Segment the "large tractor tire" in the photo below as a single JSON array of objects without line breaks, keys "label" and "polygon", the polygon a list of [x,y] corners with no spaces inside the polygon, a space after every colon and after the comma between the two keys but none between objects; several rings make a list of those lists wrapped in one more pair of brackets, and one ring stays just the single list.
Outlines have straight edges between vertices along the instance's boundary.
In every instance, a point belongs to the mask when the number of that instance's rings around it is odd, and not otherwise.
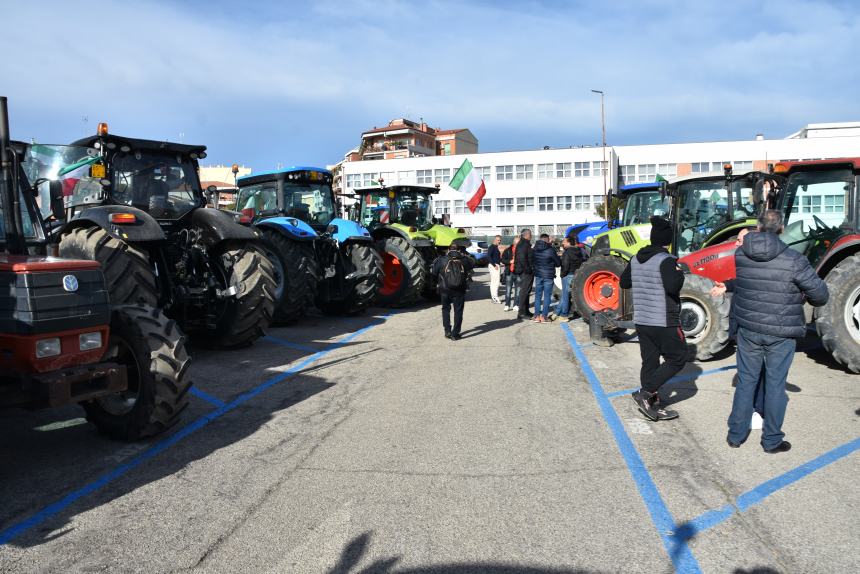
[{"label": "large tractor tire", "polygon": [[382,258],[372,246],[365,244],[348,244],[346,248],[346,257],[347,265],[345,270],[346,274],[355,273],[363,274],[364,278],[355,284],[352,291],[347,299],[335,301],[317,301],[317,305],[325,314],[355,314],[360,313],[375,302],[383,279],[383,269]]},{"label": "large tractor tire", "polygon": [[686,338],[687,343],[695,346],[697,360],[708,360],[721,351],[729,344],[729,327],[730,299],[725,296],[714,298],[709,295],[714,283],[708,278],[698,275],[687,274],[680,294],[681,304],[680,322]]},{"label": "large tractor tire", "polygon": [[426,264],[423,258],[416,248],[405,239],[398,237],[388,237],[377,244],[383,263],[383,281],[378,293],[377,301],[380,305],[388,307],[402,307],[411,305],[418,302],[424,289],[427,276]]},{"label": "large tractor tire", "polygon": [[275,296],[274,324],[283,325],[296,321],[314,306],[320,277],[319,269],[312,242],[294,242],[276,230],[262,229],[264,240],[262,247],[273,266],[275,283],[274,298]]},{"label": "large tractor tire", "polygon": [[94,425],[100,433],[115,439],[134,440],[157,434],[173,426],[188,403],[187,393],[191,386],[191,380],[187,369],[190,360],[185,349],[185,339],[174,321],[165,317],[159,309],[142,306],[121,306],[113,308],[108,347],[103,359],[125,365],[128,378],[127,391],[101,397],[82,403],[88,421]]},{"label": "large tractor tire", "polygon": [[112,305],[141,304],[153,307],[158,306],[159,293],[153,269],[145,252],[111,236],[104,229],[97,227],[75,228],[61,237],[59,245],[59,255],[64,258],[95,260],[101,264]]},{"label": "large tractor tire", "polygon": [[[430,246],[419,248],[419,251],[423,260],[426,279],[420,295],[427,300],[437,302],[441,300],[441,296],[438,290],[438,278],[432,275],[431,270],[435,259],[439,256],[436,247]],[[476,265],[476,260],[470,255],[466,253],[465,257],[472,257],[473,266],[468,275],[467,282],[470,286],[473,272]]]},{"label": "large tractor tire", "polygon": [[218,316],[216,329],[206,332],[207,339],[212,346],[223,348],[234,348],[248,346],[265,334],[265,330],[272,321],[275,303],[275,282],[272,264],[262,251],[251,244],[225,244],[217,255],[217,264],[223,276],[226,287],[234,291],[234,295],[223,300],[224,306]]},{"label": "large tractor tire", "polygon": [[847,367],[851,372],[860,373],[860,255],[854,255],[845,259],[830,271],[826,278],[830,296],[826,305],[817,309],[815,325],[823,346],[837,362]]},{"label": "large tractor tire", "polygon": [[572,298],[577,312],[586,322],[590,321],[592,313],[607,310],[619,310],[621,292],[620,283],[620,278],[628,262],[618,257],[602,255],[593,257],[585,261],[575,274],[571,286]]}]

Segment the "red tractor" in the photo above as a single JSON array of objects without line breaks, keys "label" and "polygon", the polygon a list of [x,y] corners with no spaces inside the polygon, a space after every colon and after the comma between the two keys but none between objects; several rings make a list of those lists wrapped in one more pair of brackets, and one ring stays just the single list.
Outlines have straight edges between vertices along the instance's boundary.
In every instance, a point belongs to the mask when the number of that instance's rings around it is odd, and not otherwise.
[{"label": "red tractor", "polygon": [[115,438],[135,439],[162,431],[176,422],[188,400],[187,356],[181,332],[156,309],[137,306],[111,307],[104,277],[98,262],[48,257],[51,248],[47,243],[44,222],[35,198],[40,185],[50,190],[51,203],[61,211],[63,191],[58,179],[29,183],[22,165],[27,145],[10,142],[6,97],[0,98],[0,274],[0,407],[44,408],[76,403],[83,405],[89,421],[102,433]]},{"label": "red tractor", "polygon": [[[838,159],[776,163],[773,173],[786,180],[777,196],[777,204],[785,216],[786,227],[781,239],[792,248],[804,254],[828,285],[831,297],[824,307],[809,310],[808,317],[813,320],[824,347],[836,360],[853,372],[860,373],[860,228],[860,198],[857,193],[860,180],[860,158]],[[691,272],[720,282],[735,276],[734,243],[724,243],[699,250],[679,260],[689,266]]]}]

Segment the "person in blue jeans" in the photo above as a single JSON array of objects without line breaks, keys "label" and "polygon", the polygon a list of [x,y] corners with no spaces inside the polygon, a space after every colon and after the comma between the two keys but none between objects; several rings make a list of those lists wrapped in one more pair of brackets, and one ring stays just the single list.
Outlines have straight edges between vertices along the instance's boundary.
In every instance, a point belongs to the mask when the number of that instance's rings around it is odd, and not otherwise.
[{"label": "person in blue jeans", "polygon": [[558,307],[556,314],[561,321],[570,321],[570,286],[575,273],[582,264],[583,260],[582,252],[580,248],[572,243],[570,238],[565,238],[562,244],[562,248],[560,276],[562,285],[562,290]]},{"label": "person in blue jeans", "polygon": [[[735,254],[736,276],[734,283],[734,317],[737,327],[737,351],[738,379],[728,423],[727,444],[736,449],[746,441],[750,432],[750,420],[756,404],[756,389],[763,372],[761,404],[764,419],[760,445],[766,453],[775,454],[789,451],[791,447],[782,430],[787,404],[786,381],[796,347],[796,340],[805,336],[806,328],[803,308],[804,300],[814,306],[823,306],[829,298],[827,286],[802,254],[788,247],[778,236],[783,230],[783,216],[779,210],[766,210],[759,216],[758,232],[749,233]],[[719,295],[727,289],[723,284],[712,292]]]},{"label": "person in blue jeans", "polygon": [[519,297],[519,276],[513,273],[513,257],[516,250],[516,239],[507,247],[501,256],[501,262],[504,269],[505,277],[505,301],[503,311],[518,310],[517,304]]},{"label": "person in blue jeans", "polygon": [[553,284],[557,267],[561,266],[561,260],[550,243],[550,238],[548,234],[542,234],[533,248],[533,262],[535,282],[535,308],[533,322],[539,323],[550,322],[549,316]]}]

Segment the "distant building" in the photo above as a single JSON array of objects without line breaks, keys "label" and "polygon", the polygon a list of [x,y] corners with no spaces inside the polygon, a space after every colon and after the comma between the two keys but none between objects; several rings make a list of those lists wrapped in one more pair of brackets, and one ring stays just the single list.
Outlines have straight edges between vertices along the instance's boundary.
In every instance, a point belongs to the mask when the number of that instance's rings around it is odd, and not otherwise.
[{"label": "distant building", "polygon": [[478,139],[466,128],[442,130],[428,126],[424,121],[417,123],[407,119],[399,118],[390,121],[387,126],[366,131],[361,136],[362,142],[359,148],[346,154],[346,161],[394,159],[443,155],[454,155],[478,153]]},{"label": "distant building", "polygon": [[233,190],[235,187],[235,178],[251,174],[251,168],[244,166],[239,166],[234,178],[232,170],[232,165],[228,166],[224,165],[217,165],[213,166],[199,166],[199,174],[202,189],[205,190],[210,186],[214,186],[220,191],[219,195],[219,207],[229,206],[235,202]]},{"label": "distant building", "polygon": [[[823,159],[860,156],[860,121],[835,124],[811,124],[786,138],[766,139],[760,134],[749,140],[735,141],[621,146],[606,146],[605,158],[601,146],[579,146],[551,149],[467,154],[468,158],[484,180],[487,193],[475,213],[470,213],[463,198],[447,185],[465,158],[440,156],[367,161],[345,161],[339,166],[344,192],[350,194],[356,189],[376,185],[381,177],[387,185],[405,184],[440,185],[440,193],[434,196],[434,212],[439,218],[448,213],[453,225],[477,236],[497,234],[513,235],[525,227],[559,236],[571,224],[599,220],[594,208],[604,202],[604,173],[609,192],[626,183],[654,181],[658,175],[666,178],[691,174],[719,172],[725,163],[732,163],[735,173],[768,169],[768,164],[784,160]],[[811,210],[834,210],[841,200],[833,197],[807,207]],[[353,200],[344,195],[343,201],[345,208]]]}]

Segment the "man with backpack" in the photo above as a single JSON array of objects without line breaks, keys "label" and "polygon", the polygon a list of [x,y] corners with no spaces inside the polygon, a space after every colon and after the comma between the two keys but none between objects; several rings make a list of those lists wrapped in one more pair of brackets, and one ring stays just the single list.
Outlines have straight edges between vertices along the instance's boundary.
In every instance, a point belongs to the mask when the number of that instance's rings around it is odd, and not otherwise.
[{"label": "man with backpack", "polygon": [[[442,306],[442,317],[445,337],[454,340],[461,339],[460,335],[467,288],[468,275],[473,265],[471,258],[465,257],[459,250],[452,248],[444,255],[437,258],[432,265],[431,273],[438,279],[438,290],[440,294]],[[454,313],[454,322],[452,328],[450,315],[452,306]]]}]

